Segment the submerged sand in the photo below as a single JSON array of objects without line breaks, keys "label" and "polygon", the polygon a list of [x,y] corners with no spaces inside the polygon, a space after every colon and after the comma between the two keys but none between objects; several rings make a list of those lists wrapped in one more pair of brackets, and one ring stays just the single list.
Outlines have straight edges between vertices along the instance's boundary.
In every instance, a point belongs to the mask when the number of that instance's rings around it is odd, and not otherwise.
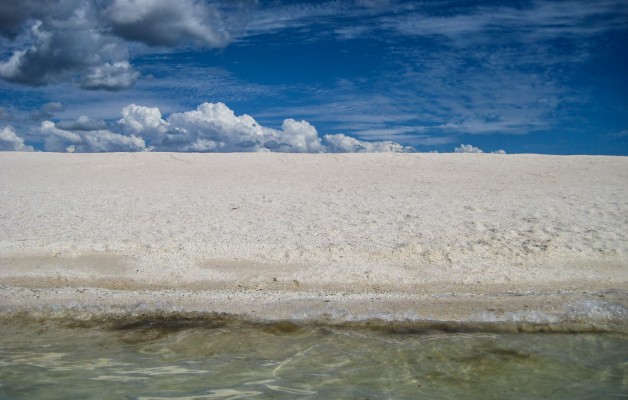
[{"label": "submerged sand", "polygon": [[566,322],[626,329],[628,316],[628,157],[615,157],[470,154],[197,154],[163,153],[96,154],[0,153],[0,312],[71,312],[128,314],[158,312],[225,312],[249,318],[347,321],[370,319],[424,321],[509,321],[542,324]]}]

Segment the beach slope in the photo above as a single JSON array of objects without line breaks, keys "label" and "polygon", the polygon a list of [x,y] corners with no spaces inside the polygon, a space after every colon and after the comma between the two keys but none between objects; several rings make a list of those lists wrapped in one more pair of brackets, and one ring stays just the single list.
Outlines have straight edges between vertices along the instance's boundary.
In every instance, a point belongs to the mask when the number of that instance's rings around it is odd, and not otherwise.
[{"label": "beach slope", "polygon": [[628,157],[467,154],[206,154],[150,153],[68,154],[0,152],[0,312],[123,314],[165,312],[229,313],[247,318],[340,321],[385,320],[406,321],[511,322],[542,325],[568,323],[600,329],[626,327],[628,282]]}]

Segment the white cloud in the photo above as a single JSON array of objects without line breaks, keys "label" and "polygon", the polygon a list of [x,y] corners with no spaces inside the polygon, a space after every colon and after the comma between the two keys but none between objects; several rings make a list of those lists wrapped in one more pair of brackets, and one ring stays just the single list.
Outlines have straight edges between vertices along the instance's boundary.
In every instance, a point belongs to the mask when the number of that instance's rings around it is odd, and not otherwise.
[{"label": "white cloud", "polygon": [[171,114],[167,119],[163,118],[159,109],[155,107],[145,107],[132,104],[122,110],[123,117],[117,122],[124,132],[137,135],[147,140],[150,148],[157,151],[240,152],[270,151],[279,152],[311,153],[326,152],[354,152],[413,151],[412,147],[405,147],[393,142],[371,142],[361,141],[342,134],[320,136],[315,127],[305,121],[298,121],[291,119],[284,120],[280,130],[262,126],[249,115],[236,116],[234,112],[223,103],[203,103],[194,110]]},{"label": "white cloud", "polygon": [[194,110],[170,115],[167,121],[163,119],[158,108],[143,107],[132,104],[123,109],[123,118],[118,121],[124,131],[138,134],[150,140],[150,144],[155,150],[166,151],[270,151],[297,152],[318,152],[322,150],[319,136],[315,128],[305,121],[285,120],[280,130],[262,127],[249,115],[238,116],[223,103],[203,103]]},{"label": "white cloud", "polygon": [[[456,153],[485,153],[480,148],[470,145],[461,144],[461,145],[455,148],[454,151]],[[505,154],[507,153],[503,150],[498,150],[496,151],[490,153],[497,154]]]},{"label": "white cloud", "polygon": [[[281,130],[274,130],[265,128],[266,133],[271,139],[266,139],[264,145],[265,148],[275,151],[292,152],[319,152],[323,151],[318,133],[314,126],[305,121],[296,121],[292,119],[287,119],[283,122]],[[270,146],[276,143],[280,146],[272,150]]]},{"label": "white cloud", "polygon": [[43,121],[40,130],[44,138],[44,148],[46,151],[63,152],[127,152],[144,151],[146,148],[144,140],[133,135],[129,136],[116,133],[104,129],[85,131],[75,131],[62,129],[58,128],[54,122],[50,121]]},{"label": "white cloud", "polygon": [[454,151],[456,153],[483,153],[483,152],[480,148],[469,145],[461,144],[461,145],[455,148]]},{"label": "white cloud", "polygon": [[163,140],[164,136],[170,128],[168,122],[164,121],[158,107],[147,107],[130,104],[122,109],[122,117],[118,122],[128,133],[137,134],[150,139],[156,142]]},{"label": "white cloud", "polygon": [[115,90],[127,88],[133,85],[139,76],[139,72],[135,71],[128,61],[113,62],[115,63],[106,62],[106,63],[88,68],[83,78],[80,83],[83,88],[90,89],[96,89]]},{"label": "white cloud", "polygon": [[362,141],[342,134],[336,134],[332,135],[324,135],[323,140],[327,152],[357,152],[410,152],[414,151],[414,148],[407,146],[403,146],[397,143],[389,141],[371,142]]},{"label": "white cloud", "polygon": [[236,116],[232,110],[222,103],[203,103],[195,110],[171,114],[168,121],[181,138],[185,137],[188,144],[213,142],[224,151],[256,151],[263,143],[262,139],[264,135],[263,128],[249,115]]},{"label": "white cloud", "polygon": [[8,126],[0,130],[0,151],[34,151],[33,147],[24,144],[24,139],[18,136],[11,126]]}]

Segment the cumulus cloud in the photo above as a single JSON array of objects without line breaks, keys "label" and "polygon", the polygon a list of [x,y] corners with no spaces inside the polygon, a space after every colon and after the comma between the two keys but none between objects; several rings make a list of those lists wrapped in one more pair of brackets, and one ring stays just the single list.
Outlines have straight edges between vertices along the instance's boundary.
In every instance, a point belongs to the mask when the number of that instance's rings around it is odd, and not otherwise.
[{"label": "cumulus cloud", "polygon": [[218,7],[201,0],[162,1],[158,0],[114,0],[110,1],[90,0],[22,0],[18,1],[0,1],[0,34],[10,39],[10,44],[0,65],[0,78],[11,82],[34,86],[63,82],[73,82],[85,89],[121,90],[132,86],[140,76],[130,62],[128,40],[146,44],[171,47],[193,44],[209,48],[223,47],[233,40],[232,31],[242,29],[239,15],[231,6],[229,15],[225,16]]},{"label": "cumulus cloud", "polygon": [[152,149],[158,151],[235,152],[249,152],[262,151],[308,153],[329,152],[379,152],[386,151],[393,152],[414,151],[412,147],[405,147],[393,142],[366,142],[341,134],[320,136],[315,127],[305,121],[286,119],[279,130],[262,126],[252,117],[246,114],[238,116],[223,103],[203,103],[194,110],[172,114],[165,120],[159,109],[154,107],[145,107],[132,104],[122,110],[122,117],[117,123],[126,134],[138,135],[146,139]]},{"label": "cumulus cloud", "polygon": [[128,62],[128,51],[122,40],[100,32],[92,11],[87,5],[77,9],[63,21],[53,20],[36,20],[20,41],[25,44],[26,49],[16,49],[6,61],[0,63],[0,78],[12,82],[35,86],[72,80],[85,89],[96,89],[119,90],[131,86],[139,75]]},{"label": "cumulus cloud", "polygon": [[461,145],[455,148],[454,151],[456,153],[483,153],[483,152],[480,148],[470,145],[461,144]]},{"label": "cumulus cloud", "polygon": [[43,121],[40,130],[44,138],[44,148],[46,151],[63,152],[127,152],[144,151],[146,148],[144,140],[133,135],[126,135],[115,133],[105,129],[83,131],[79,130],[68,130],[57,127],[55,123],[51,121]]},{"label": "cumulus cloud", "polygon": [[410,152],[414,151],[414,148],[407,146],[403,146],[397,143],[391,141],[371,142],[362,141],[342,134],[336,134],[332,135],[326,135],[322,138],[325,145],[326,151],[335,153],[340,152]]},{"label": "cumulus cloud", "polygon": [[24,144],[24,139],[18,136],[14,130],[10,125],[0,130],[0,151],[33,151],[33,147]]},{"label": "cumulus cloud", "polygon": [[[112,123],[83,116],[73,120],[52,121],[46,120],[42,122],[37,132],[36,142],[43,142],[44,151],[65,152],[125,152],[148,151],[198,152],[289,152],[293,153],[354,152],[412,152],[414,148],[389,141],[373,142],[360,140],[341,134],[320,135],[316,128],[306,121],[285,119],[279,129],[262,126],[250,115],[237,115],[224,103],[202,103],[195,109],[163,116],[159,108],[130,104],[122,109],[122,118]],[[29,149],[11,128],[2,133],[3,140],[2,149]]]},{"label": "cumulus cloud", "polygon": [[236,116],[234,112],[223,103],[203,103],[194,110],[171,114],[166,122],[158,108],[144,107],[132,104],[122,110],[123,118],[118,121],[124,132],[137,134],[149,139],[153,149],[160,151],[194,151],[201,152],[212,151],[235,152],[241,151],[318,152],[322,151],[321,141],[315,128],[305,121],[285,120],[280,130],[267,128],[260,125],[249,115]]},{"label": "cumulus cloud", "polygon": [[[470,145],[461,144],[461,145],[455,148],[454,151],[456,153],[485,153],[480,148]],[[490,153],[497,154],[505,154],[507,153],[503,150],[498,150],[496,151]]]},{"label": "cumulus cloud", "polygon": [[170,129],[169,123],[162,119],[162,115],[158,107],[147,107],[131,104],[123,108],[122,113],[122,118],[118,122],[126,131],[132,134],[137,134],[148,138],[152,141],[157,142],[161,141]]},{"label": "cumulus cloud", "polygon": [[232,39],[229,29],[224,23],[224,19],[219,10],[206,2],[194,0],[165,1],[159,0],[115,0],[103,13],[108,19],[114,31],[117,35],[126,39],[142,42],[151,45],[174,46],[191,42],[210,47],[222,47],[228,44]]}]

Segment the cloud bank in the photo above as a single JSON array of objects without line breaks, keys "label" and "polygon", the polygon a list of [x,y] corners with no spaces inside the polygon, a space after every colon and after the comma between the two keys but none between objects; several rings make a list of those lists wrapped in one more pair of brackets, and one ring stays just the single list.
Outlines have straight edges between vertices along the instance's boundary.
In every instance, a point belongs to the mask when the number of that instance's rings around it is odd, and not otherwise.
[{"label": "cloud bank", "polygon": [[159,109],[154,107],[145,107],[132,104],[124,108],[118,124],[125,133],[145,138],[151,149],[156,151],[237,152],[257,152],[262,151],[308,153],[331,152],[380,152],[385,151],[406,152],[415,150],[410,147],[405,147],[393,142],[366,142],[340,134],[320,136],[315,127],[305,121],[286,119],[279,130],[262,126],[255,119],[248,115],[236,116],[234,112],[223,103],[203,103],[194,110],[171,114],[167,120],[163,118]]},{"label": "cloud bank", "polygon": [[[223,103],[203,103],[193,110],[171,114],[165,119],[158,107],[148,107],[132,104],[122,108],[122,118],[112,124],[82,116],[75,120],[54,122],[49,120],[43,121],[37,132],[45,151],[64,152],[124,152],[147,151],[197,152],[289,152],[293,153],[354,152],[413,152],[415,148],[388,141],[373,142],[360,140],[341,134],[320,135],[314,126],[305,121],[286,119],[279,129],[261,126],[253,117],[245,114],[238,116]],[[0,144],[2,150],[33,150],[8,126],[2,132]]]}]

